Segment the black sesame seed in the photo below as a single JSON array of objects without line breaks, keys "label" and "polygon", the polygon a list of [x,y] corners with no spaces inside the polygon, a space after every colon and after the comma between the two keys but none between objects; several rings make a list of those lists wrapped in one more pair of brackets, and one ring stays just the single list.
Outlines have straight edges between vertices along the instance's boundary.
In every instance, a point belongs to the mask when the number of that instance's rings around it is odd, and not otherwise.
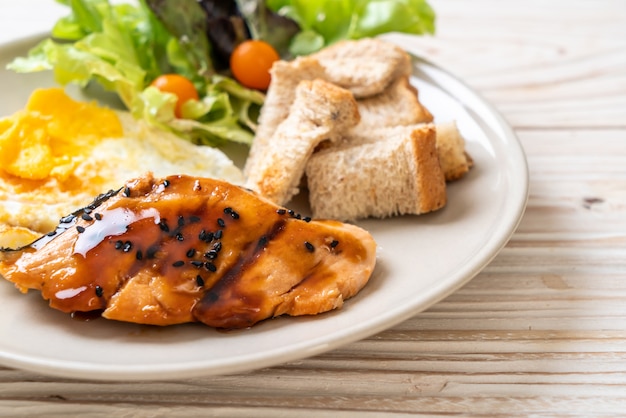
[{"label": "black sesame seed", "polygon": [[202,287],[203,287],[205,283],[203,278],[199,275],[197,275],[196,278],[196,282],[197,286]]},{"label": "black sesame seed", "polygon": [[171,265],[174,267],[180,267],[184,265],[185,264],[184,261],[180,260],[175,262]]},{"label": "black sesame seed", "polygon": [[136,259],[138,260],[142,260],[143,258],[143,254],[141,250],[138,250],[136,253]]},{"label": "black sesame seed", "polygon": [[222,218],[218,218],[217,220],[217,224],[221,227],[225,227],[225,223],[223,219]]},{"label": "black sesame seed", "polygon": [[95,289],[95,293],[97,297],[102,297],[103,295],[103,288],[101,287],[102,286],[96,285]]},{"label": "black sesame seed", "polygon": [[168,187],[170,185],[170,181],[166,179],[163,183],[164,187]]},{"label": "black sesame seed", "polygon": [[220,239],[222,238],[223,232],[222,230],[217,230],[219,231],[216,231],[213,235],[214,238],[219,240]]},{"label": "black sesame seed", "polygon": [[164,219],[160,221],[159,224],[158,223],[160,229],[165,232],[169,232],[169,226],[167,225],[167,221]]},{"label": "black sesame seed", "polygon": [[129,197],[131,193],[131,191],[129,187],[124,187],[123,194],[124,197]]},{"label": "black sesame seed", "polygon": [[279,209],[276,212],[278,213],[276,214],[283,215],[287,212],[286,209]]},{"label": "black sesame seed", "polygon": [[218,242],[214,244],[213,249],[214,251],[219,252],[222,248],[222,243],[220,242]]},{"label": "black sesame seed", "polygon": [[85,232],[85,228],[81,226],[77,226],[76,228],[78,232],[78,233],[82,233]]},{"label": "black sesame seed", "polygon": [[300,220],[302,218],[301,214],[297,213],[295,216],[295,218]]},{"label": "black sesame seed", "polygon": [[178,219],[178,226],[184,226],[185,222],[184,218],[183,216],[179,216]]},{"label": "black sesame seed", "polygon": [[192,248],[187,251],[186,256],[189,258],[193,258],[195,256],[196,252],[196,250]]},{"label": "black sesame seed", "polygon": [[305,242],[304,244],[306,248],[309,252],[313,252],[315,251],[315,247],[310,242],[306,241]]},{"label": "black sesame seed", "polygon": [[210,260],[215,260],[213,259],[217,258],[218,252],[214,250],[210,250],[204,254],[204,257]]},{"label": "black sesame seed", "polygon": [[294,211],[290,209],[290,210],[287,211],[290,216],[295,216],[295,212]]},{"label": "black sesame seed", "polygon": [[236,219],[234,220],[239,219],[240,215],[237,212],[233,211],[230,213],[231,218]]},{"label": "black sesame seed", "polygon": [[60,223],[69,223],[73,221],[76,217],[76,216],[71,214],[64,217],[60,220]]},{"label": "black sesame seed", "polygon": [[126,241],[123,245],[122,250],[124,252],[129,252],[132,248],[132,243],[130,241]]},{"label": "black sesame seed", "polygon": [[332,248],[334,248],[340,243],[337,240],[333,240],[330,244],[331,249]]},{"label": "black sesame seed", "polygon": [[201,230],[198,236],[198,238],[202,241],[206,240],[207,238],[207,233],[204,229],[202,230]]},{"label": "black sesame seed", "polygon": [[192,265],[198,268],[202,267],[204,264],[204,262],[195,260],[194,260],[190,262]]},{"label": "black sesame seed", "polygon": [[95,213],[94,216],[95,219],[99,221],[100,219],[101,221],[103,216],[100,213]]},{"label": "black sesame seed", "polygon": [[86,221],[91,221],[94,219],[87,213],[83,213],[81,216],[82,219]]},{"label": "black sesame seed", "polygon": [[146,251],[146,258],[151,259],[153,259],[156,255],[159,249],[159,246],[157,245],[151,245]]},{"label": "black sesame seed", "polygon": [[259,240],[258,245],[259,247],[263,247],[268,243],[268,239],[267,236],[262,236]]},{"label": "black sesame seed", "polygon": [[212,263],[210,262],[206,262],[205,265],[205,267],[208,271],[215,272],[217,271],[217,267]]},{"label": "black sesame seed", "polygon": [[124,244],[121,240],[119,240],[115,242],[115,249],[118,250],[122,248]]},{"label": "black sesame seed", "polygon": [[48,237],[52,237],[52,236],[56,235],[57,232],[55,231],[57,230],[49,232],[46,234]]},{"label": "black sesame seed", "polygon": [[200,222],[201,218],[197,216],[191,216],[189,219],[190,223],[196,223]]},{"label": "black sesame seed", "polygon": [[183,235],[181,234],[183,233],[177,233],[176,235],[176,239],[179,241],[183,241],[184,239]]},{"label": "black sesame seed", "polygon": [[306,222],[307,222],[307,223],[311,221],[312,219],[313,218],[307,216],[301,219]]},{"label": "black sesame seed", "polygon": [[233,210],[231,207],[228,207],[224,208],[223,212],[226,214],[230,214],[234,211]]},{"label": "black sesame seed", "polygon": [[91,213],[93,209],[89,207],[85,207],[84,209],[83,207],[83,212],[87,214],[90,214]]}]

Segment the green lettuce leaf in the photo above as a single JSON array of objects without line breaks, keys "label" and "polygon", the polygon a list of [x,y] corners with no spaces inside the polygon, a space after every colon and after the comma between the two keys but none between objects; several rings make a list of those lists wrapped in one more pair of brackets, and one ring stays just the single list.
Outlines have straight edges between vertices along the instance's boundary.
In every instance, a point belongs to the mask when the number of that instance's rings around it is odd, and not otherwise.
[{"label": "green lettuce leaf", "polygon": [[371,37],[390,32],[400,32],[414,34],[432,34],[435,30],[435,13],[426,0],[267,0],[266,4],[272,10],[297,22],[302,30],[292,40],[290,46],[290,52],[295,55],[301,55],[314,52],[326,46],[343,39],[358,39],[366,37]]},{"label": "green lettuce leaf", "polygon": [[241,116],[241,106],[249,106],[250,100],[241,101],[237,97],[229,95],[226,91],[212,85],[212,90],[205,95],[200,101],[187,101],[182,108],[182,118],[175,118],[174,111],[176,103],[176,96],[170,93],[165,93],[153,87],[146,88],[139,96],[139,101],[134,108],[133,116],[146,120],[154,125],[188,139],[197,144],[213,146],[218,146],[230,141],[250,145],[253,139],[252,131],[242,125]]},{"label": "green lettuce leaf", "polygon": [[[55,82],[63,85],[74,83],[82,87],[86,86],[91,80],[96,80],[107,89],[115,91],[126,106],[130,109],[135,101],[137,94],[142,89],[145,73],[140,67],[124,61],[108,61],[85,49],[84,43],[72,44],[61,44],[48,39],[43,41],[30,51],[28,57],[16,59],[6,67],[17,72],[30,72],[53,69]],[[85,38],[88,44],[89,39]]]}]

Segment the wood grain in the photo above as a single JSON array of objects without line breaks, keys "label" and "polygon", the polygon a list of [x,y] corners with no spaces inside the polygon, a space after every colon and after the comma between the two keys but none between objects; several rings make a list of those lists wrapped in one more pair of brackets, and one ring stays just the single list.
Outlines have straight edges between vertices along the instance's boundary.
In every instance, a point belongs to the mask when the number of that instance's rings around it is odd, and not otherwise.
[{"label": "wood grain", "polygon": [[432,2],[439,14],[437,36],[433,38],[412,38],[400,36],[412,51],[452,70],[497,106],[514,127],[527,129],[546,128],[626,128],[626,52],[626,4],[620,0],[596,2],[575,1],[571,2],[554,1],[547,3],[539,0],[501,4],[478,1],[448,0]]},{"label": "wood grain", "polygon": [[528,416],[621,416],[626,412],[626,2],[619,0],[569,0],[509,2],[490,0],[431,0],[438,13],[438,34],[434,37],[391,36],[394,41],[450,70],[491,101],[513,125],[527,154],[530,171],[530,192],[527,211],[511,241],[488,267],[463,288],[421,314],[375,336],[319,356],[245,374],[174,381],[137,383],[74,381],[0,367],[0,416],[250,417],[365,417],[423,415]]}]

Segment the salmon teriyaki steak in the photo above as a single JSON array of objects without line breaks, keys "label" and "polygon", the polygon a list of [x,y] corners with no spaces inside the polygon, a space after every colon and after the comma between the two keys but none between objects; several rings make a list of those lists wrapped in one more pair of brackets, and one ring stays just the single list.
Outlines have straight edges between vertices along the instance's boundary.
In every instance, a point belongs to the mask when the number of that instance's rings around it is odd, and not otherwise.
[{"label": "salmon teriyaki steak", "polygon": [[376,243],[368,232],[354,225],[328,220],[311,220],[242,188],[220,180],[179,175],[159,179],[146,175],[130,181],[123,188],[100,195],[89,205],[63,218],[56,229],[23,248],[0,250],[0,274],[23,292],[33,289],[39,290],[51,307],[69,313],[93,312],[113,320],[155,325],[167,325],[198,321],[212,327],[232,329],[249,327],[262,320],[282,315],[311,315],[341,307],[344,301],[359,292],[371,277],[376,261]]}]

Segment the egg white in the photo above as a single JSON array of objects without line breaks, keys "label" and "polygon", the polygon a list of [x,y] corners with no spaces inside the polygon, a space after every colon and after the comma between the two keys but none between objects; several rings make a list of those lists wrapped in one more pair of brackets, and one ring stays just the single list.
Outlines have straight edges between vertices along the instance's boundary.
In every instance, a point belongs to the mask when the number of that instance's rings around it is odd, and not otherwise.
[{"label": "egg white", "polygon": [[120,138],[104,138],[89,150],[83,150],[84,156],[74,169],[70,179],[63,182],[51,177],[44,182],[12,181],[0,177],[0,247],[12,247],[25,244],[42,234],[54,229],[62,217],[90,203],[97,194],[122,187],[127,181],[149,172],[158,177],[181,174],[222,179],[238,185],[244,184],[244,177],[240,169],[220,149],[195,145],[172,134],[147,125],[143,122],[134,120],[127,112],[117,112],[124,129],[124,136]]}]

